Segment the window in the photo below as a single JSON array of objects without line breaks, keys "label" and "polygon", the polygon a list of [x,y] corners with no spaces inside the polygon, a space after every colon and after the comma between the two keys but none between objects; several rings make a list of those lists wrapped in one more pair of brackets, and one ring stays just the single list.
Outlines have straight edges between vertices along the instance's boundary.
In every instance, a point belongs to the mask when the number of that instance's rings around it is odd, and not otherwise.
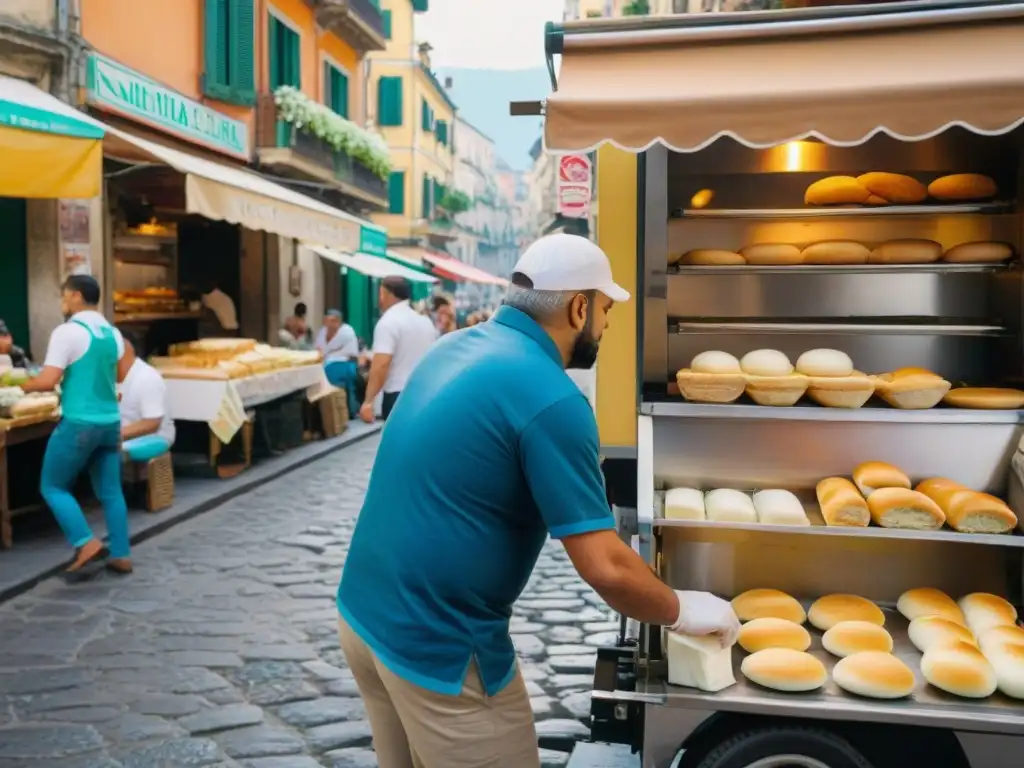
[{"label": "window", "polygon": [[426,100],[424,98],[421,103],[421,128],[427,132],[432,132],[434,128],[435,113]]},{"label": "window", "polygon": [[429,175],[424,174],[422,181],[422,218],[427,219],[432,218],[433,210],[433,182]]},{"label": "window", "polygon": [[392,10],[382,10],[383,29],[386,39],[390,40],[392,37]]},{"label": "window", "polygon": [[402,171],[395,171],[390,174],[388,185],[389,213],[394,214],[404,214],[405,192],[405,173]]},{"label": "window", "polygon": [[429,0],[414,0],[412,1],[414,12],[427,12],[429,9]]},{"label": "window", "polygon": [[255,102],[254,45],[254,21],[253,0],[205,0],[204,59],[204,74],[202,80],[202,90],[206,95],[226,102],[247,105]]},{"label": "window", "polygon": [[281,86],[301,87],[301,60],[300,35],[275,16],[271,15],[269,19],[269,36],[268,40],[269,60],[270,87],[273,92]]},{"label": "window", "polygon": [[446,120],[436,120],[436,134],[438,142],[445,146],[448,144],[448,125]]},{"label": "window", "polygon": [[329,62],[324,63],[324,104],[341,117],[348,118],[349,114],[349,82],[348,75],[343,71]]},{"label": "window", "polygon": [[381,77],[378,82],[378,125],[383,126],[401,126],[403,122],[403,82],[400,76]]}]

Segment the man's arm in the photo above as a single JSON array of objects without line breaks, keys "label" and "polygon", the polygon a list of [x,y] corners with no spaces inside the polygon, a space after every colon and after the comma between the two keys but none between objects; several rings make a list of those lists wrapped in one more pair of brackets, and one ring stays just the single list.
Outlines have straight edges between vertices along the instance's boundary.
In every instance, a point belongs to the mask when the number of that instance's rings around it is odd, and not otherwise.
[{"label": "man's arm", "polygon": [[28,380],[21,385],[21,389],[26,393],[37,392],[51,392],[55,390],[62,380],[64,371],[63,368],[57,367],[50,365],[45,365],[38,375]]},{"label": "man's arm", "polygon": [[366,391],[364,399],[364,405],[369,404],[373,404],[378,394],[381,392],[386,381],[392,360],[392,355],[375,352],[372,359],[366,387]]},{"label": "man's arm", "polygon": [[62,380],[63,374],[75,355],[76,343],[75,336],[77,329],[70,325],[60,325],[52,332],[49,342],[42,370],[38,375],[22,384],[22,390],[27,393],[34,392],[50,392],[55,390]]},{"label": "man's arm", "polygon": [[162,418],[144,418],[121,427],[122,439],[126,441],[135,438],[156,433],[159,429],[162,422]]}]

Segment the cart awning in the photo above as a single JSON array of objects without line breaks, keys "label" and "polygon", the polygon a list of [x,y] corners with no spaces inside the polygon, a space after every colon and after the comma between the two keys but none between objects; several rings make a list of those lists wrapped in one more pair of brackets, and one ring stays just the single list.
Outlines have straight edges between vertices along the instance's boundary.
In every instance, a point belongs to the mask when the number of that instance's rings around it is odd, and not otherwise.
[{"label": "cart awning", "polygon": [[104,133],[102,124],[27,82],[0,75],[0,196],[35,198],[90,198],[100,194],[102,174],[102,140]]},{"label": "cart awning", "polygon": [[108,126],[104,149],[108,155],[132,160],[145,159],[167,165],[185,175],[186,211],[210,219],[227,221],[253,230],[264,231],[290,238],[319,243],[348,252],[357,252],[360,247],[362,228],[381,229],[371,223],[282,186],[254,173],[174,149]]},{"label": "cart awning", "polygon": [[423,250],[423,261],[431,265],[436,273],[448,280],[472,282],[485,285],[508,286],[508,281],[449,256],[442,255],[431,251]]},{"label": "cart awning", "polygon": [[1005,133],[1024,123],[1024,3],[992,4],[952,8],[922,3],[922,10],[861,12],[857,15],[810,17],[800,12],[776,12],[770,21],[762,14],[713,14],[719,19],[671,21],[629,30],[599,21],[564,25],[558,88],[546,101],[545,137],[547,150],[585,152],[607,142],[630,151],[642,151],[658,141],[677,151],[696,151],[725,135],[753,149],[814,137],[837,147],[861,144],[879,131],[905,141],[926,139],[956,125],[987,136]]},{"label": "cart awning", "polygon": [[437,283],[437,278],[431,276],[401,265],[390,260],[362,253],[344,253],[330,248],[311,246],[313,251],[323,258],[372,278],[383,278],[397,275],[405,278],[412,282]]}]

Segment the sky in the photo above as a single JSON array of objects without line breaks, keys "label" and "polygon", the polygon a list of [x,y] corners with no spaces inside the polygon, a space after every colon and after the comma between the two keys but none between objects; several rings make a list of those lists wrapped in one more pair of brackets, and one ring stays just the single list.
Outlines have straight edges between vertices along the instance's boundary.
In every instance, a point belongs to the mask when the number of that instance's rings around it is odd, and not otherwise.
[{"label": "sky", "polygon": [[433,67],[458,67],[504,69],[523,69],[545,66],[543,46],[545,21],[561,21],[565,0],[431,0],[429,12],[416,16],[416,38],[420,41],[429,41],[432,46],[431,58]]}]

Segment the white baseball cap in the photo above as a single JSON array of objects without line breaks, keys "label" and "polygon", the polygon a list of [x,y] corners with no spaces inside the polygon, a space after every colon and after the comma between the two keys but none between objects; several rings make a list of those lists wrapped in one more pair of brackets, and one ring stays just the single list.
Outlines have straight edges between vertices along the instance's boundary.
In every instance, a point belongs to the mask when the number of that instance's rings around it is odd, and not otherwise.
[{"label": "white baseball cap", "polygon": [[617,303],[630,300],[630,293],[614,282],[608,258],[601,248],[587,238],[576,235],[560,233],[541,237],[528,247],[515,266],[512,273],[520,273],[531,280],[533,289],[547,291],[598,291]]}]

